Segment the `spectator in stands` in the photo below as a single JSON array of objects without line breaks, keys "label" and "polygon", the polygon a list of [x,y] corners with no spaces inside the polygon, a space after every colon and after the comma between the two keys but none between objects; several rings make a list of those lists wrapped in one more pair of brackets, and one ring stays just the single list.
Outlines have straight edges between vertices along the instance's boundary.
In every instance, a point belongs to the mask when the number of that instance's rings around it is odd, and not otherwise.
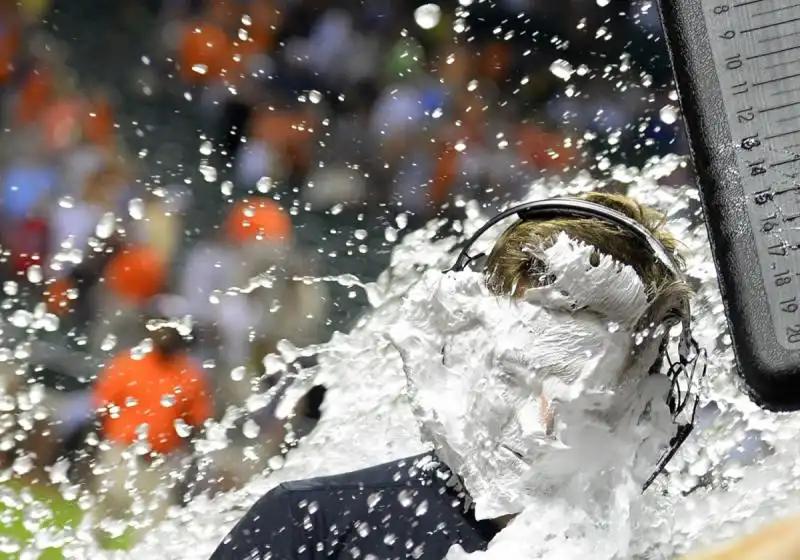
[{"label": "spectator in stands", "polygon": [[287,286],[285,280],[286,265],[293,250],[293,227],[289,215],[273,201],[266,198],[255,197],[241,202],[234,206],[227,219],[226,226],[228,237],[234,244],[239,262],[230,271],[228,291],[219,301],[217,319],[220,330],[224,359],[228,367],[245,367],[250,374],[243,383],[235,383],[235,400],[240,403],[250,394],[249,383],[260,365],[252,361],[254,343],[262,341],[279,328],[276,313],[280,308]]},{"label": "spectator in stands", "polygon": [[97,315],[91,326],[91,347],[93,351],[100,352],[118,344],[123,347],[132,345],[144,335],[143,327],[147,319],[147,309],[153,298],[162,292],[167,282],[168,264],[154,247],[147,244],[126,245],[113,254],[103,274],[104,281],[94,295],[94,303]]},{"label": "spectator in stands", "polygon": [[132,513],[148,511],[149,515],[132,515],[139,526],[160,520],[169,506],[180,498],[170,491],[176,484],[176,479],[186,467],[191,453],[191,439],[201,433],[205,421],[212,416],[212,401],[210,389],[201,369],[188,358],[185,339],[176,327],[162,325],[151,332],[152,350],[139,356],[136,350],[126,350],[117,355],[100,375],[93,389],[94,405],[98,409],[105,445],[101,447],[97,460],[95,489],[99,497],[99,517],[130,518]]},{"label": "spectator in stands", "polygon": [[7,0],[0,1],[0,91],[2,91],[3,86],[11,80],[14,72],[16,58],[20,47],[21,29],[18,11],[16,4]]},{"label": "spectator in stands", "polygon": [[0,176],[0,238],[11,251],[13,271],[20,274],[33,264],[41,265],[47,251],[48,227],[47,210],[59,188],[59,177],[54,159],[42,148],[41,137],[35,129],[28,129],[25,134],[21,134],[15,147],[14,157],[10,164]]},{"label": "spectator in stands", "polygon": [[119,166],[109,162],[89,174],[77,196],[67,195],[63,201],[52,201],[50,217],[50,245],[52,258],[48,272],[57,278],[69,273],[78,255],[82,255],[90,251],[90,238],[103,238],[109,236],[101,231],[116,223],[116,216],[112,216],[118,206],[118,199],[125,184],[125,178]]},{"label": "spectator in stands", "polygon": [[104,282],[96,292],[93,303],[96,307],[96,317],[91,330],[91,347],[96,351],[101,351],[113,341],[123,347],[135,344],[141,337],[148,317],[156,314],[156,297],[168,288],[171,264],[182,239],[181,219],[182,215],[181,197],[177,193],[168,194],[162,190],[149,193],[142,199],[133,199],[130,218],[123,238],[124,246],[112,257],[103,273]]}]

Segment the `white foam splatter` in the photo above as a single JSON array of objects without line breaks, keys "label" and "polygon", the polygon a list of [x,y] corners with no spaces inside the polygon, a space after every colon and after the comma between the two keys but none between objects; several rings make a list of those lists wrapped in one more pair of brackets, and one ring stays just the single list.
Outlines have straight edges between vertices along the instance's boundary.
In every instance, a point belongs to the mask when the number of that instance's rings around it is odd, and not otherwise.
[{"label": "white foam splatter", "polygon": [[[666,188],[657,182],[685,163],[674,156],[651,161],[640,173],[627,169],[630,195],[669,214],[669,226],[687,246],[689,275],[697,290],[694,306],[694,335],[710,354],[705,403],[711,401],[700,425],[668,468],[669,476],[661,478],[636,508],[647,508],[626,513],[620,498],[619,518],[604,518],[610,527],[598,530],[596,520],[555,500],[544,507],[530,507],[494,539],[488,552],[473,555],[489,559],[561,557],[613,558],[662,558],[685,552],[689,548],[720,541],[799,507],[800,494],[794,473],[800,472],[800,443],[795,436],[800,428],[800,418],[789,415],[774,415],[759,409],[741,392],[727,333],[722,303],[715,277],[705,228],[697,217],[698,195],[692,188]],[[406,236],[393,255],[391,268],[383,273],[373,288],[380,293],[380,306],[366,314],[352,333],[335,335],[330,342],[317,348],[319,366],[309,374],[330,387],[322,419],[316,430],[294,450],[280,470],[258,477],[245,488],[210,501],[201,498],[174,514],[130,553],[116,553],[119,558],[205,559],[253,501],[282,481],[349,471],[419,452],[424,448],[405,396],[405,384],[400,357],[380,333],[397,320],[400,298],[426,268],[442,269],[452,264],[455,238],[433,241],[436,224]],[[573,194],[601,187],[583,174],[568,184],[554,179],[533,184],[526,199]],[[568,539],[564,532],[554,532],[556,557],[535,548],[547,535],[531,539],[530,526],[535,521],[536,531],[582,525],[586,539]],[[84,528],[73,537],[68,557],[102,557]],[[730,451],[749,440],[771,449],[769,456],[756,462],[759,451],[737,456]],[[475,230],[486,217],[474,204],[464,227],[465,236]],[[710,472],[713,485],[682,497]],[[585,548],[587,541],[593,544],[589,554]]]}]

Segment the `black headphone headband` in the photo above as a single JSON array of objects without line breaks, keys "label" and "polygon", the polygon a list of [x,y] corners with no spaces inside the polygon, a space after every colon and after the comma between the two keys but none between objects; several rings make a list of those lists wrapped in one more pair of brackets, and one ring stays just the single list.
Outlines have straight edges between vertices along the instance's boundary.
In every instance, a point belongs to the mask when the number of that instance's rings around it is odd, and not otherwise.
[{"label": "black headphone headband", "polygon": [[555,198],[529,202],[514,206],[502,212],[491,219],[475,232],[458,256],[451,270],[456,271],[463,270],[475,257],[469,256],[468,251],[481,235],[499,222],[515,214],[522,220],[545,219],[561,217],[600,219],[617,226],[633,234],[646,246],[650,249],[655,258],[672,273],[677,281],[685,281],[684,275],[677,264],[659,241],[639,222],[620,212],[600,204],[576,198]]}]

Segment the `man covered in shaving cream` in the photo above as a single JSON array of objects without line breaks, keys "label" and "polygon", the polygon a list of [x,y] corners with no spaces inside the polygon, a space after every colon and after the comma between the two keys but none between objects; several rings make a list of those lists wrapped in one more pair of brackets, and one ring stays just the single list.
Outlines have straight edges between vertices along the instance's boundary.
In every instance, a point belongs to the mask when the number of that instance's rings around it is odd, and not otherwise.
[{"label": "man covered in shaving cream", "polygon": [[[534,511],[541,522],[527,540],[565,540],[559,549],[569,556],[569,539],[556,516],[548,526],[547,511],[572,511],[572,503],[594,504],[581,510],[588,519],[610,519],[631,509],[620,490],[641,489],[676,430],[666,397],[671,387],[668,376],[651,374],[660,370],[670,328],[684,319],[689,287],[679,280],[632,234],[608,221],[594,218],[565,217],[517,221],[501,235],[481,270],[429,271],[406,295],[404,319],[389,335],[402,357],[411,405],[418,417],[423,438],[434,446],[431,452],[352,473],[279,485],[259,500],[218,546],[211,560],[351,558],[409,558],[435,560],[483,550],[522,512]],[[644,226],[675,259],[676,240],[662,228],[662,215],[624,196],[591,193],[584,198],[620,212]]]}]

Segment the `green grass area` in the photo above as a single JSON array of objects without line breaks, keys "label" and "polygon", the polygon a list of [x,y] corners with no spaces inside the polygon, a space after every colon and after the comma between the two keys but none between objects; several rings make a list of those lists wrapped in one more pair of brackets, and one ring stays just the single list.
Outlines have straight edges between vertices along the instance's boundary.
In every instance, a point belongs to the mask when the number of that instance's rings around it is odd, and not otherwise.
[{"label": "green grass area", "polygon": [[[19,508],[12,502],[20,502],[27,492],[32,499],[32,503],[37,503],[48,510],[49,514],[41,521],[40,526],[44,529],[67,530],[76,528],[82,520],[84,513],[76,502],[64,499],[56,488],[39,485],[30,485],[18,480],[12,480],[0,485],[0,494],[3,498],[0,502],[0,537],[4,540],[10,538],[19,544],[24,551],[33,540],[33,535],[25,526],[23,517],[29,506]],[[123,550],[131,547],[130,539],[124,535],[116,539],[109,539],[101,543],[107,550]],[[64,556],[59,548],[47,548],[39,556],[39,560],[62,560]],[[18,558],[19,553],[0,552],[0,559]]]},{"label": "green grass area", "polygon": [[[80,523],[83,513],[76,502],[65,500],[55,488],[38,485],[28,485],[18,480],[12,480],[0,485],[0,490],[4,498],[0,503],[0,536],[12,539],[18,543],[23,550],[33,541],[33,535],[25,526],[24,517],[27,507],[19,507],[15,504],[10,502],[21,502],[24,494],[28,493],[34,502],[49,510],[49,515],[41,521],[41,527],[55,530],[74,528]],[[61,551],[55,547],[44,550],[38,560],[59,560],[63,558]],[[0,552],[0,558],[17,558],[18,553],[11,554]]]}]

